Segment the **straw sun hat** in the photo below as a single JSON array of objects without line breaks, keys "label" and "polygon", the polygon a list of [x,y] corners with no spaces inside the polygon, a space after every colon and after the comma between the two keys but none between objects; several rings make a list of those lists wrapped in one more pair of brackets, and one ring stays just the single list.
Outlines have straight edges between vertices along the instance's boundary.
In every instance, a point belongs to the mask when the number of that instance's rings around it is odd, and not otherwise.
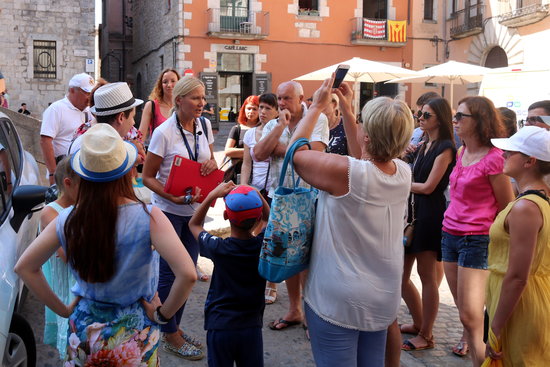
[{"label": "straw sun hat", "polygon": [[117,131],[110,124],[100,123],[90,128],[82,137],[82,141],[81,148],[71,158],[71,166],[76,173],[84,180],[98,182],[106,182],[113,181],[125,175],[133,166],[137,157],[137,149],[133,144],[123,141]]}]

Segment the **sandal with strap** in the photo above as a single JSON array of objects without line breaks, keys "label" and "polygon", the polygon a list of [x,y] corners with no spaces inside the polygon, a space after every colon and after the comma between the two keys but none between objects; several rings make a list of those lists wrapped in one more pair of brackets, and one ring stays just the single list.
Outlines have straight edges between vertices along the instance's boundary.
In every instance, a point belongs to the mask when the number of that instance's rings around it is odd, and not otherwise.
[{"label": "sandal with strap", "polygon": [[467,355],[469,351],[469,349],[467,341],[463,340],[460,340],[452,349],[453,354],[454,354],[460,357],[463,357]]},{"label": "sandal with strap", "polygon": [[425,337],[420,331],[417,335],[421,337],[428,343],[424,346],[417,346],[412,343],[411,339],[406,339],[401,348],[402,350],[407,351],[416,351],[430,349],[434,349],[435,345],[433,338],[433,334],[430,338]]},{"label": "sandal with strap", "polygon": [[268,305],[275,303],[277,296],[277,288],[267,287],[265,289],[265,304]]}]

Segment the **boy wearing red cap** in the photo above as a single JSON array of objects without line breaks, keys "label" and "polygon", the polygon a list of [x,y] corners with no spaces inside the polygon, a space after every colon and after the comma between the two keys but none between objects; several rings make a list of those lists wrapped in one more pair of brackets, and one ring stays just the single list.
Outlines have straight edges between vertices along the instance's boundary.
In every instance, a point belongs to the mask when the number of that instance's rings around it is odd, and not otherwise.
[{"label": "boy wearing red cap", "polygon": [[[211,259],[215,263],[210,287],[205,305],[205,329],[207,333],[208,361],[209,367],[233,366],[234,361],[237,366],[263,366],[263,343],[261,330],[263,322],[265,281],[258,273],[259,255],[263,239],[263,232],[256,237],[251,233],[261,219],[267,221],[269,214],[269,206],[256,189],[245,185],[236,186],[232,181],[221,184],[209,194],[196,211],[189,223],[189,228],[199,243],[201,255]],[[211,235],[203,229],[203,223],[209,207],[214,200],[223,196],[226,207],[224,218],[229,219],[231,227],[231,236],[224,239]]]}]

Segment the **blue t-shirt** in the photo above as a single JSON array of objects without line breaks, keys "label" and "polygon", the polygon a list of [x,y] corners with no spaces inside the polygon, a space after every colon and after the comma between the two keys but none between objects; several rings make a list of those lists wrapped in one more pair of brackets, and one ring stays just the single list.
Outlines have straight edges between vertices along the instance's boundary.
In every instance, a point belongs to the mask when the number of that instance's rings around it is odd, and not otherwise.
[{"label": "blue t-shirt", "polygon": [[[143,297],[150,302],[157,290],[159,269],[159,254],[152,249],[150,235],[150,216],[143,208],[141,203],[119,205],[119,210],[116,228],[117,233],[115,255],[115,273],[109,281],[101,283],[89,283],[81,279],[71,266],[71,271],[77,281],[72,291],[75,295],[96,301],[124,306],[129,306]],[[64,226],[68,216],[73,209],[72,205],[60,213],[57,219],[56,228],[58,238],[64,250],[66,250],[66,242],[64,232]]]},{"label": "blue t-shirt", "polygon": [[205,330],[230,330],[248,328],[261,328],[263,323],[265,281],[258,273],[259,256],[264,234],[245,240],[241,240],[230,237],[223,239],[212,235],[204,231],[198,237],[201,256],[209,258],[214,262],[214,268],[205,305]]}]

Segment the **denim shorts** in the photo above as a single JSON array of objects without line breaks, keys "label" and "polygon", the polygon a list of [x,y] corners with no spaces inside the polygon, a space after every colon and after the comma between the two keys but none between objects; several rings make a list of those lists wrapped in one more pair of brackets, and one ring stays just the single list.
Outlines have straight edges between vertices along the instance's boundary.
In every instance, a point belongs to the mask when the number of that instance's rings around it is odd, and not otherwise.
[{"label": "denim shorts", "polygon": [[442,261],[449,262],[455,262],[462,267],[477,269],[487,269],[488,265],[488,255],[489,235],[465,235],[459,236],[450,234],[442,230]]}]

